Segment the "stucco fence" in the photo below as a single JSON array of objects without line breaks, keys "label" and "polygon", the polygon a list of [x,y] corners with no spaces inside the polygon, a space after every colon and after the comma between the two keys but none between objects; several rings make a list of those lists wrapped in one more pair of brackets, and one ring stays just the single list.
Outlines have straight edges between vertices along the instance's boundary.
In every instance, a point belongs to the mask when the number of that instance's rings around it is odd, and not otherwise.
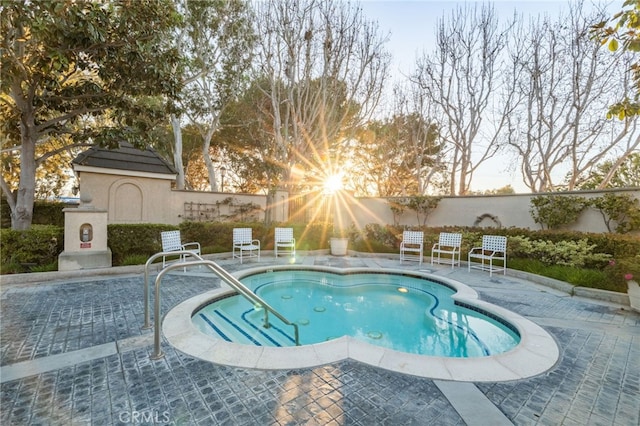
[{"label": "stucco fence", "polygon": [[[265,195],[172,190],[172,179],[141,175],[127,176],[104,173],[83,173],[81,180],[81,194],[90,194],[93,207],[108,211],[108,223],[160,223],[176,225],[185,220],[212,221],[262,221],[267,204]],[[542,195],[570,195],[591,198],[602,197],[605,193],[628,194],[640,200],[640,188],[552,193],[443,197],[428,217],[425,225],[435,227],[452,226],[511,227],[540,229],[540,225],[534,222],[531,213],[531,198]],[[361,228],[368,224],[399,224],[411,227],[420,225],[415,212],[408,209],[400,216],[395,218],[387,198],[363,197],[353,197],[348,191],[342,191],[332,196],[319,200],[308,208],[314,209],[322,202],[330,203],[332,215],[328,218],[345,227],[354,226]],[[600,211],[590,207],[580,215],[576,223],[568,225],[566,229],[588,232],[608,232]],[[290,200],[287,192],[278,192],[275,196],[275,205],[272,210],[272,219],[276,222],[287,222]]]},{"label": "stucco fence", "polygon": [[[443,197],[427,218],[426,225],[434,227],[478,226],[483,227],[512,227],[530,229],[541,229],[541,225],[534,222],[531,212],[531,201],[533,197],[549,195],[570,195],[583,197],[588,199],[600,197],[606,193],[627,194],[640,200],[640,188],[588,191],[553,193],[495,195],[452,197]],[[410,227],[422,225],[414,211],[407,209],[399,217],[395,217],[390,207],[389,201],[394,199],[362,197],[352,197],[347,194],[342,194],[335,204],[342,207],[336,208],[338,222],[343,226],[355,225],[359,228],[371,223],[384,224],[392,224],[396,223]],[[599,233],[608,232],[600,210],[589,207],[580,216],[577,222],[567,225],[565,229],[578,231]]]},{"label": "stucco fence", "polygon": [[[267,204],[266,195],[261,195],[179,190],[172,189],[173,176],[158,179],[158,175],[144,174],[129,175],[108,173],[83,172],[80,181],[80,195],[89,197],[94,208],[107,211],[108,224],[145,223],[155,223],[177,225],[185,220],[200,221],[263,221]],[[272,219],[277,222],[285,222],[288,216],[288,193],[278,191],[275,196],[276,204],[272,211]]]}]

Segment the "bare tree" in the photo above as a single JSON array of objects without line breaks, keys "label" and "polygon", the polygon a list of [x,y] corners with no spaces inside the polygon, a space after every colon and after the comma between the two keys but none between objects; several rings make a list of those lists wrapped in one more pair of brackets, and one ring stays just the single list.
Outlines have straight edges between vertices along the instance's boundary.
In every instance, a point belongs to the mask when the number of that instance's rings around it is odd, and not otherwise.
[{"label": "bare tree", "polygon": [[613,55],[590,37],[590,27],[604,19],[604,14],[596,11],[587,16],[581,3],[571,3],[567,14],[560,15],[554,23],[548,16],[531,20],[518,26],[510,41],[511,75],[516,77],[508,83],[522,97],[516,101],[512,97],[513,111],[508,117],[509,129],[506,139],[519,158],[524,182],[533,192],[548,191],[560,188],[573,189],[601,162],[615,155],[622,162],[640,145],[637,117],[627,117],[619,121],[606,118],[607,107],[620,97],[620,90],[630,93],[632,88],[627,71],[629,64],[623,54]]},{"label": "bare tree", "polygon": [[499,137],[506,124],[509,103],[502,103],[497,107],[492,103],[498,90],[501,77],[501,53],[505,45],[509,26],[500,30],[496,13],[490,4],[460,6],[447,18],[440,19],[436,34],[436,44],[434,53],[425,53],[417,60],[416,70],[411,79],[423,91],[426,98],[436,110],[435,118],[440,121],[442,136],[448,146],[448,158],[450,165],[449,193],[461,195],[468,193],[474,172],[484,162],[495,155],[499,148]]},{"label": "bare tree", "polygon": [[313,170],[316,176],[333,174],[339,166],[331,158],[339,148],[339,144],[348,139],[349,133],[370,116],[378,102],[387,76],[390,57],[382,46],[386,40],[378,33],[377,25],[365,19],[361,10],[349,3],[326,0],[267,0],[258,4],[259,53],[257,61],[256,80],[267,81],[263,88],[265,95],[271,100],[270,117],[272,139],[275,145],[273,161],[283,167],[283,176],[270,180],[274,185],[279,184],[292,191],[297,184],[292,169]]}]

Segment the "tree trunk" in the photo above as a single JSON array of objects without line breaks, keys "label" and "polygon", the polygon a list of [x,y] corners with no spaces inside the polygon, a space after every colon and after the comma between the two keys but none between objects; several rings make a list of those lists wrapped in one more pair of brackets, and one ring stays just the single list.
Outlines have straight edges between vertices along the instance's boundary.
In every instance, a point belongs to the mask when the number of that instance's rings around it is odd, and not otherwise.
[{"label": "tree trunk", "polygon": [[208,172],[210,185],[210,190],[216,192],[218,191],[218,185],[217,180],[215,174],[215,169],[212,162],[209,151],[210,146],[212,138],[216,128],[215,126],[211,126],[210,128],[205,131],[201,131],[201,135],[203,138],[203,150],[202,148],[203,159]]},{"label": "tree trunk", "polygon": [[[35,120],[27,118],[24,113],[21,120],[21,129],[22,145],[20,153],[20,180],[18,189],[15,200],[15,207],[11,212],[12,229],[17,230],[24,230],[29,229],[32,223],[35,194],[36,167],[35,150],[37,135],[33,124]],[[12,196],[12,194],[7,194],[7,197]]]},{"label": "tree trunk", "polygon": [[185,189],[185,181],[184,166],[182,160],[182,136],[180,123],[177,117],[172,113],[170,117],[174,138],[174,148],[173,152],[174,162],[174,166],[178,173],[176,180],[176,187],[179,191]]},{"label": "tree trunk", "polygon": [[266,197],[265,220],[265,225],[270,225],[273,221],[275,204],[276,202],[275,198],[276,194],[276,190],[272,188],[268,190]]}]

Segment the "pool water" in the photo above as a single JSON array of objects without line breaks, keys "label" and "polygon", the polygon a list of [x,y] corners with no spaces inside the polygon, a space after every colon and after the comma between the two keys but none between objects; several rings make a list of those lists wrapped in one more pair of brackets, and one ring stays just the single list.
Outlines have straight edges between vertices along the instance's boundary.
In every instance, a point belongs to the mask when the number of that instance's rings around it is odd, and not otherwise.
[{"label": "pool water", "polygon": [[[414,354],[451,357],[477,357],[493,355],[505,352],[516,346],[520,339],[514,327],[499,318],[454,303],[452,296],[456,291],[445,285],[423,278],[387,273],[353,273],[344,275],[323,271],[286,270],[260,273],[243,278],[242,282],[289,320],[298,324],[300,341],[303,345],[323,342],[346,335],[379,346]],[[239,343],[269,346],[295,346],[294,328],[281,322],[273,315],[269,314],[270,328],[264,328],[264,311],[240,296],[233,296],[214,301],[194,314],[192,320],[199,330],[214,337]]]}]

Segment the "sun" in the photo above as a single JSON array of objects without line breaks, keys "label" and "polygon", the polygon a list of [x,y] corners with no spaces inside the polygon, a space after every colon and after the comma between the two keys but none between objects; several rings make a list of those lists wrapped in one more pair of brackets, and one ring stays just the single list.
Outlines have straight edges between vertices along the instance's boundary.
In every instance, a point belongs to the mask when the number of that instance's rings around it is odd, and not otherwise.
[{"label": "sun", "polygon": [[327,176],[324,182],[323,187],[324,192],[328,194],[333,194],[343,189],[343,173],[339,173]]}]

